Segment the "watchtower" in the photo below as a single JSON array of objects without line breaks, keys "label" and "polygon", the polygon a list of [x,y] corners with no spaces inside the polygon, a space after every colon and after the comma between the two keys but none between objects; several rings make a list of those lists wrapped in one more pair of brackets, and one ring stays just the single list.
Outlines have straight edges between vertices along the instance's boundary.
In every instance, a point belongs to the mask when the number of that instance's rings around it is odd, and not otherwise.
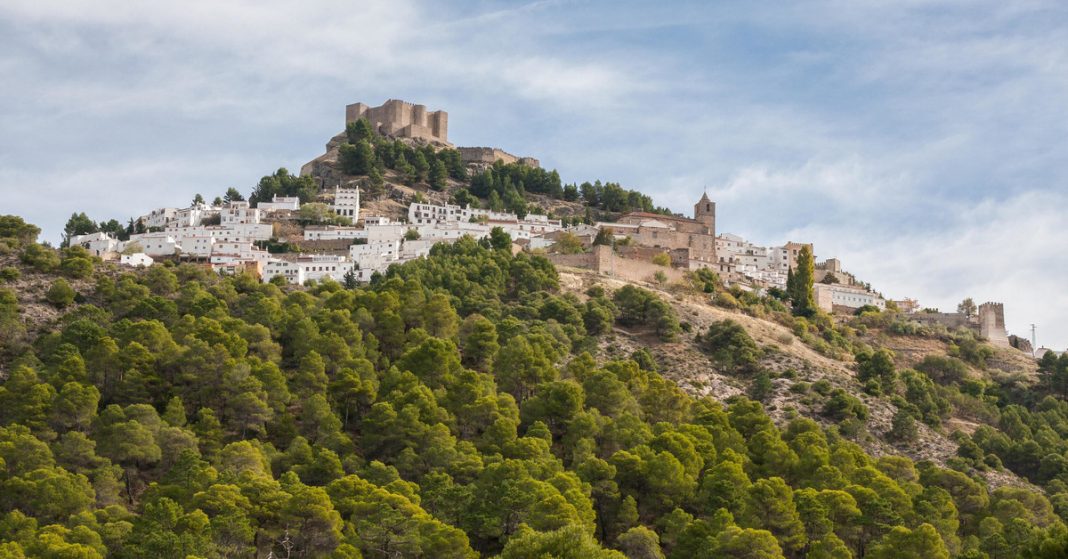
[{"label": "watchtower", "polygon": [[1004,313],[1004,307],[1002,303],[990,302],[979,305],[978,310],[978,318],[980,333],[981,336],[987,338],[992,344],[1004,347],[1010,346],[1005,326]]}]

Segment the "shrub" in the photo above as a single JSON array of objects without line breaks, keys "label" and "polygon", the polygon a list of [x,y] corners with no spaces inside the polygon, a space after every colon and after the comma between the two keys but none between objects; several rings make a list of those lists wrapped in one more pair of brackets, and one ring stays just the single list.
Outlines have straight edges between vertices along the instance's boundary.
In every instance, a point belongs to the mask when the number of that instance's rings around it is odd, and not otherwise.
[{"label": "shrub", "polygon": [[834,390],[824,407],[823,411],[823,415],[837,421],[843,421],[853,419],[864,421],[868,416],[868,409],[864,403],[857,398],[848,393],[843,389],[839,388]]},{"label": "shrub", "polygon": [[969,363],[978,367],[985,368],[987,359],[993,356],[994,352],[993,348],[986,344],[981,342],[974,337],[971,332],[962,332],[955,335],[954,342],[950,344],[949,353],[952,356],[957,357]]},{"label": "shrub", "polygon": [[20,257],[21,261],[35,270],[39,272],[49,272],[55,269],[59,264],[59,258],[55,251],[51,248],[40,244],[32,243],[25,246]]},{"label": "shrub", "polygon": [[858,365],[858,380],[867,385],[875,385],[880,393],[893,391],[896,379],[896,372],[894,364],[894,354],[886,349],[880,349],[872,353],[860,353],[856,358]]},{"label": "shrub", "polygon": [[672,308],[651,291],[628,285],[617,291],[613,296],[613,300],[619,311],[618,321],[625,326],[645,326],[654,328],[661,340],[668,341],[674,340],[681,330],[677,316]]},{"label": "shrub", "polygon": [[667,267],[671,265],[671,261],[670,257],[666,252],[662,252],[653,256],[651,260],[653,264],[661,266]]},{"label": "shrub", "polygon": [[60,271],[65,275],[72,278],[83,279],[90,277],[93,271],[93,262],[88,258],[77,256],[62,259],[60,266]]},{"label": "shrub", "polygon": [[901,381],[905,388],[905,399],[912,405],[916,407],[923,421],[933,426],[939,425],[942,419],[949,415],[950,407],[949,402],[939,394],[935,385],[924,373],[912,370],[903,370],[900,376]]},{"label": "shrub", "polygon": [[637,363],[642,370],[649,371],[658,371],[658,367],[655,359],[647,349],[643,348],[639,348],[631,354],[630,358]]},{"label": "shrub", "polygon": [[17,280],[21,275],[20,271],[16,268],[12,267],[6,267],[1,269],[0,270],[0,281],[9,282]]},{"label": "shrub", "polygon": [[730,319],[712,323],[704,335],[699,340],[702,348],[718,363],[731,370],[736,370],[750,367],[755,364],[761,355],[761,350],[754,340],[740,324]]},{"label": "shrub", "polygon": [[51,285],[46,294],[46,300],[50,303],[57,307],[62,308],[69,306],[74,300],[76,293],[67,281],[62,278],[57,278]]},{"label": "shrub", "polygon": [[825,379],[822,379],[817,381],[811,385],[812,391],[818,394],[825,396],[829,395],[833,389],[833,387],[829,381]]},{"label": "shrub", "polygon": [[764,402],[773,390],[773,384],[770,376],[766,370],[761,370],[756,376],[753,381],[749,391],[749,395],[752,400]]},{"label": "shrub", "polygon": [[33,243],[41,231],[37,226],[27,223],[20,217],[12,215],[2,215],[0,218],[0,239],[10,239],[15,246],[19,245]]},{"label": "shrub", "polygon": [[561,233],[557,240],[553,246],[553,250],[562,254],[577,254],[585,252],[585,249],[580,239],[574,234],[566,231]]},{"label": "shrub", "polygon": [[688,272],[687,277],[690,282],[692,287],[706,293],[714,293],[716,287],[720,281],[718,275],[710,269],[706,268],[701,268],[692,272]]},{"label": "shrub", "polygon": [[714,303],[718,306],[729,309],[737,309],[740,305],[736,298],[728,292],[720,292],[715,295]]},{"label": "shrub", "polygon": [[912,442],[916,440],[918,436],[918,429],[911,414],[905,410],[899,409],[893,417],[891,427],[886,436],[891,440],[899,442]]},{"label": "shrub", "polygon": [[928,355],[921,362],[916,365],[916,369],[926,374],[933,380],[941,384],[952,384],[957,383],[963,380],[967,373],[967,365],[959,359],[946,356]]}]

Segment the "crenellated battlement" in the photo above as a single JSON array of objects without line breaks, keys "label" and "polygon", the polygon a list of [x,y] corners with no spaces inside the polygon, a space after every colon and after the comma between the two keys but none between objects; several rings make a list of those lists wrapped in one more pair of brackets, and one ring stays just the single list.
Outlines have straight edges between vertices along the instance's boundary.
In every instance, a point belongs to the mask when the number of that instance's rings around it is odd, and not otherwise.
[{"label": "crenellated battlement", "polygon": [[978,317],[980,336],[987,338],[992,344],[1003,346],[1009,346],[1009,342],[1005,324],[1003,303],[997,302],[987,302],[978,306]]}]

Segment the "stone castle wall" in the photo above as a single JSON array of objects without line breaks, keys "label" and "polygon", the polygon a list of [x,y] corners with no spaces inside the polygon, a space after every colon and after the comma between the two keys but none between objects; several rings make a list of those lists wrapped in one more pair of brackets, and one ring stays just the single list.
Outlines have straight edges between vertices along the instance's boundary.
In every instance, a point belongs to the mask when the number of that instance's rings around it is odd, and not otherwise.
[{"label": "stone castle wall", "polygon": [[540,167],[540,162],[536,158],[515,156],[498,148],[484,147],[459,147],[458,150],[464,163],[474,163],[491,165],[499,159],[505,164],[519,163],[533,167]]},{"label": "stone castle wall", "polygon": [[951,330],[962,328],[968,328],[975,329],[975,323],[967,318],[963,313],[917,313],[908,315],[908,319],[929,324],[940,324]]},{"label": "stone castle wall", "polygon": [[365,117],[377,132],[386,135],[397,137],[415,138],[448,144],[448,114],[443,110],[428,112],[425,105],[418,105],[391,98],[379,107],[370,107],[362,102],[346,106],[346,125]]},{"label": "stone castle wall", "polygon": [[681,281],[685,276],[685,272],[680,269],[656,265],[646,260],[622,257],[614,253],[610,246],[602,245],[593,246],[590,253],[563,255],[565,254],[549,254],[549,259],[556,265],[584,268],[592,270],[602,275],[635,282],[652,282],[656,273],[661,272],[666,276],[668,281]]},{"label": "stone castle wall", "polygon": [[1003,347],[1012,347],[1005,327],[1004,314],[1004,307],[1002,303],[987,302],[978,306],[978,317],[967,318],[963,313],[917,313],[908,315],[908,319],[930,324],[940,324],[951,330],[961,328],[967,328],[972,330],[995,345]]}]

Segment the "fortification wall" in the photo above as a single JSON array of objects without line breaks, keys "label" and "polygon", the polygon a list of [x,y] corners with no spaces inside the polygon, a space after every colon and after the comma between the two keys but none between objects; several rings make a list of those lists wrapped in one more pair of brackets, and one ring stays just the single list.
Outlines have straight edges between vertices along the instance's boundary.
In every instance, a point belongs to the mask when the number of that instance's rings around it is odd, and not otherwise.
[{"label": "fortification wall", "polygon": [[940,324],[949,329],[965,328],[976,329],[976,324],[961,313],[916,313],[908,316],[909,319],[928,324]]},{"label": "fortification wall", "polygon": [[604,275],[635,282],[653,282],[655,275],[659,272],[664,274],[668,281],[681,281],[684,277],[684,271],[676,268],[660,266],[647,261],[619,257],[609,252],[607,256],[598,259],[598,272]]},{"label": "fortification wall", "polygon": [[488,147],[459,147],[458,150],[464,163],[470,163],[491,165],[500,159],[504,164],[518,163],[534,167],[540,167],[540,163],[537,159],[530,157],[524,157],[516,156],[498,148]]},{"label": "fortification wall", "polygon": [[663,273],[669,281],[681,281],[686,273],[680,269],[656,265],[646,260],[622,257],[614,253],[611,247],[603,245],[595,245],[589,253],[565,255],[559,254],[550,254],[549,258],[554,264],[573,267],[586,268],[603,275],[635,282],[653,282],[657,272]]},{"label": "fortification wall", "polygon": [[978,306],[979,326],[979,331],[980,335],[990,341],[990,343],[1003,347],[1011,347],[1009,341],[1005,326],[1004,315],[1004,307],[1002,303],[987,302]]},{"label": "fortification wall", "polygon": [[565,254],[552,253],[547,255],[548,258],[554,265],[581,268],[596,269],[597,258],[595,253]]}]

